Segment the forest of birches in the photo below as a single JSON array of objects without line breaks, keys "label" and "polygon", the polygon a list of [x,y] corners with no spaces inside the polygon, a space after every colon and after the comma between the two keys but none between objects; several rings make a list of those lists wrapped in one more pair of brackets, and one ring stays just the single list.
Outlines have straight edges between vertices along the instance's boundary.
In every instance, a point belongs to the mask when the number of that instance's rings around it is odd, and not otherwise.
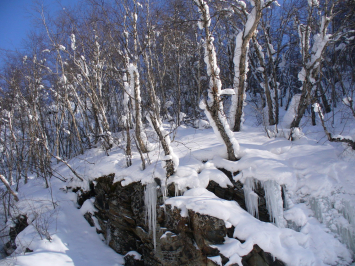
[{"label": "forest of birches", "polygon": [[[31,7],[33,18],[33,31],[29,32],[21,47],[15,51],[1,51],[0,92],[0,177],[9,190],[0,191],[2,199],[12,191],[9,186],[27,182],[29,175],[43,178],[48,186],[49,179],[54,177],[65,181],[68,177],[62,176],[53,169],[52,164],[61,162],[68,166],[76,178],[83,179],[70,165],[68,160],[94,147],[101,147],[109,157],[112,146],[124,149],[129,167],[133,150],[141,155],[143,169],[147,161],[145,155],[150,149],[146,133],[147,126],[153,128],[166,156],[166,176],[172,175],[175,170],[171,152],[169,134],[180,125],[197,126],[196,121],[207,120],[226,145],[229,160],[238,160],[237,148],[232,132],[240,131],[244,120],[245,101],[252,106],[259,125],[269,134],[277,134],[281,121],[279,114],[293,103],[294,113],[289,125],[291,142],[293,131],[302,127],[301,119],[306,115],[313,124],[320,123],[329,141],[344,142],[355,149],[353,138],[334,137],[329,129],[339,106],[343,107],[345,119],[355,119],[353,100],[355,88],[355,0],[278,0],[165,0],[84,0],[70,7],[64,7],[57,13],[49,12],[44,5],[34,3]],[[163,129],[162,122],[170,122],[170,130]]]}]

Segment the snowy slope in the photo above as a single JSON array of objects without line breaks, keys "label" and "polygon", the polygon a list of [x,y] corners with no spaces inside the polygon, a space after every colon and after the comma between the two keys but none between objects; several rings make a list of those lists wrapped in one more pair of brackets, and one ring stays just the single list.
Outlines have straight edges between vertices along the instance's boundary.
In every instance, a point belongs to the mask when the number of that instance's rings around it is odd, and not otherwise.
[{"label": "snowy slope", "polygon": [[[344,154],[344,146],[318,143],[314,134],[305,135],[293,143],[283,138],[267,138],[261,129],[246,124],[243,131],[234,134],[242,149],[242,159],[236,162],[227,161],[225,148],[221,145],[211,129],[199,130],[182,126],[177,131],[172,145],[175,153],[180,159],[180,164],[175,175],[167,181],[175,183],[177,188],[176,194],[180,196],[168,199],[167,203],[182,208],[182,215],[189,209],[217,217],[225,221],[227,227],[235,226],[235,237],[246,241],[242,243],[235,239],[226,239],[225,244],[218,246],[222,254],[230,258],[230,262],[240,263],[240,257],[248,253],[254,243],[290,265],[351,265],[353,257],[355,220],[354,214],[355,184],[352,177],[355,172],[355,160],[351,150]],[[100,176],[112,173],[116,174],[115,181],[123,180],[122,185],[139,180],[146,184],[150,183],[155,176],[164,179],[164,171],[161,164],[162,155],[158,148],[149,153],[149,164],[146,170],[142,172],[139,154],[134,153],[131,167],[125,168],[126,161],[123,150],[119,146],[112,149],[109,157],[100,149],[92,149],[68,162],[86,181],[81,183],[71,173],[66,166],[59,164],[54,167],[64,178],[73,177],[72,181],[65,183],[55,178],[51,179],[51,190],[44,188],[44,181],[37,179],[30,180],[28,184],[20,186],[19,194],[20,200],[17,206],[19,213],[27,213],[31,224],[18,236],[16,241],[18,248],[13,256],[0,261],[0,265],[49,265],[77,265],[120,265],[124,263],[123,257],[110,249],[83,217],[76,203],[76,195],[66,190],[66,187],[88,187],[88,181]],[[234,179],[246,184],[258,181],[264,187],[275,224],[261,222],[240,207],[237,203],[220,199],[205,189],[209,181],[213,180],[223,187],[231,184],[228,178],[216,168],[221,167],[234,172],[241,171]],[[282,186],[286,187],[287,209],[283,209],[281,198],[277,196]],[[152,144],[158,141],[148,129],[147,134]],[[254,197],[249,197],[251,209]],[[34,251],[25,253],[26,247]]]},{"label": "snowy slope", "polygon": [[[52,180],[53,200],[49,189],[44,189],[44,183],[40,180],[31,180],[28,184],[21,187],[19,195],[21,200],[18,206],[19,212],[28,214],[28,221],[35,219],[27,228],[18,235],[16,242],[18,248],[12,256],[0,261],[0,265],[46,266],[48,265],[59,266],[64,265],[87,266],[107,265],[118,266],[124,263],[123,257],[107,247],[96,232],[96,229],[90,226],[76,206],[76,195],[72,192],[67,193],[60,189],[64,184],[58,180]],[[25,253],[27,247],[34,251]],[[50,236],[50,242],[45,236]]]}]

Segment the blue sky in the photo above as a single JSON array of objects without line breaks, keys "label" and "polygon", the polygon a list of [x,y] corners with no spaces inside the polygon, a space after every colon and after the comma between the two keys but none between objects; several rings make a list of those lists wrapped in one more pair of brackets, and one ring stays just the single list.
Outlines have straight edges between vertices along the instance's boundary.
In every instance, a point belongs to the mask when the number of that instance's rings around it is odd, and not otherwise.
[{"label": "blue sky", "polygon": [[[34,5],[32,0],[0,0],[0,50],[15,50],[21,48],[21,43],[24,38],[26,38],[26,34],[33,28],[32,22],[34,13],[33,8]],[[43,5],[47,7],[51,12],[55,12],[61,8],[61,6],[65,6],[69,3],[75,2],[75,0],[42,0]]]}]

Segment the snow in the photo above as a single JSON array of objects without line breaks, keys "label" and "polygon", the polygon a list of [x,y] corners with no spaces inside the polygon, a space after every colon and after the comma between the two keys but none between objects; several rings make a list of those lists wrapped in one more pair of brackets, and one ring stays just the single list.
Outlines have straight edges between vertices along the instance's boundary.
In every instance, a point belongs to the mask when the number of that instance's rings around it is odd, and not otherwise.
[{"label": "snow", "polygon": [[128,256],[132,256],[136,259],[134,260],[141,260],[141,254],[137,253],[139,252],[133,251],[128,252],[125,256],[125,257]]},{"label": "snow", "polygon": [[352,99],[350,96],[346,96],[348,97],[344,97],[342,101],[346,106],[350,106],[351,108],[353,100]]},{"label": "snow", "polygon": [[202,119],[198,119],[194,121],[194,127],[199,129],[210,128],[210,123],[209,125],[208,121]]},{"label": "snow", "polygon": [[[258,221],[245,211],[235,202],[220,199],[212,193],[203,188],[196,188],[185,192],[183,196],[168,199],[165,203],[181,209],[181,214],[186,216],[188,208],[199,213],[214,216],[232,224],[235,228],[234,237],[246,241],[242,244],[239,240],[227,238],[224,244],[213,246],[218,248],[224,256],[230,258],[228,265],[235,263],[242,265],[239,258],[249,253],[255,244],[259,245],[265,252],[271,252],[274,256],[283,261],[288,265],[326,265],[314,254],[320,251],[327,261],[327,257],[324,250],[325,249],[331,250],[327,243],[319,243],[322,241],[317,241],[318,246],[313,250],[308,248],[309,243],[317,239],[316,235],[322,234],[328,242],[332,238],[320,231],[313,235],[314,239],[301,232],[296,232],[286,228],[278,228],[271,224]],[[350,262],[350,258],[345,249],[335,240],[332,241],[337,243],[340,250],[344,251],[344,255]],[[333,260],[333,262],[342,262],[337,260]],[[262,234],[257,233],[259,230]],[[331,251],[334,255],[335,252]]]},{"label": "snow", "polygon": [[309,7],[310,7],[317,6],[315,7],[319,6],[319,1],[317,0],[308,0],[308,3]]},{"label": "snow", "polygon": [[209,257],[207,258],[214,262],[218,265],[222,266],[222,260],[221,256],[216,256],[212,257]]},{"label": "snow", "polygon": [[92,214],[94,214],[95,211],[97,211],[93,204],[93,199],[87,199],[83,204],[80,209],[81,214],[83,215],[87,213],[88,212]]},{"label": "snow", "polygon": [[76,41],[75,34],[71,34],[70,38],[71,40],[71,48],[74,52],[76,49]]},{"label": "snow", "polygon": [[224,89],[223,91],[222,89],[220,95],[234,95],[235,93],[234,89]]},{"label": "snow", "polygon": [[[123,257],[107,247],[100,237],[96,232],[96,228],[89,225],[82,215],[83,210],[78,210],[76,206],[76,195],[71,192],[66,192],[61,189],[65,184],[57,179],[52,179],[51,184],[53,195],[53,201],[49,189],[45,189],[42,180],[36,179],[31,179],[27,185],[21,185],[19,195],[20,201],[18,206],[22,213],[28,213],[28,218],[29,226],[17,236],[16,243],[18,247],[14,254],[6,259],[0,260],[0,265],[37,266],[44,266],[48,265],[59,266],[69,265],[76,266],[89,266],[106,265],[119,266],[124,264]],[[81,207],[88,210],[89,201]],[[26,248],[33,250],[31,253],[25,252]],[[46,231],[51,240],[45,239]],[[52,202],[56,205],[54,210]]]}]

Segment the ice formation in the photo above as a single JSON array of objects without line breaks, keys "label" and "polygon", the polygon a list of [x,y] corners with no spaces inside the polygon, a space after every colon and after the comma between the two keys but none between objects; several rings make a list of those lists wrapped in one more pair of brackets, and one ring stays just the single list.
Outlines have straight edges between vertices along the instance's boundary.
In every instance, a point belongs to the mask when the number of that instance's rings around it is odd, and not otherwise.
[{"label": "ice formation", "polygon": [[157,186],[154,180],[153,182],[146,185],[144,201],[146,208],[146,219],[148,223],[149,231],[152,234],[154,246],[154,251],[156,248],[156,221],[157,215],[156,215],[157,195]]},{"label": "ice formation", "polygon": [[[286,222],[283,215],[283,202],[281,190],[281,186],[274,180],[267,180],[265,181],[260,181],[260,186],[265,190],[265,195],[266,207],[270,216],[270,220],[277,226],[282,228],[286,226]],[[243,187],[246,207],[249,213],[255,217],[259,218],[258,207],[258,195],[254,192],[256,185],[259,181],[250,177],[245,179]]]},{"label": "ice formation", "polygon": [[261,183],[265,191],[265,194],[266,206],[270,216],[270,219],[274,222],[277,227],[281,227],[281,228],[285,227],[286,223],[286,222],[283,216],[283,202],[281,194],[281,186],[274,180],[268,180],[266,181]]},{"label": "ice formation", "polygon": [[247,178],[245,182],[243,187],[245,199],[246,207],[249,213],[255,217],[259,218],[258,205],[258,195],[254,192],[255,186],[256,184],[254,179],[252,178]]},{"label": "ice formation", "polygon": [[[337,203],[332,202],[329,198],[323,197],[321,198],[311,198],[310,202],[310,206],[313,212],[315,217],[321,222],[331,229],[332,232],[339,234],[340,237],[343,243],[347,245],[348,248],[355,252],[355,219],[354,208],[352,207],[350,202],[343,200]],[[337,211],[334,209],[336,207]]]}]

